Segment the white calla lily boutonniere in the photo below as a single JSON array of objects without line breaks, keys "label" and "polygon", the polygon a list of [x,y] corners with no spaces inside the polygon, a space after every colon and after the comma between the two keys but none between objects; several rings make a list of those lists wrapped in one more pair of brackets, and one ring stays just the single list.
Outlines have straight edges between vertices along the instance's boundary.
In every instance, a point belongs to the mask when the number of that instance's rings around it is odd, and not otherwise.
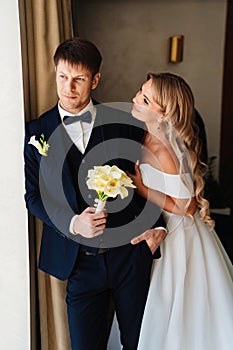
[{"label": "white calla lily boutonniere", "polygon": [[40,141],[36,140],[36,136],[31,136],[30,141],[27,143],[33,145],[38,151],[42,156],[48,156],[48,150],[50,146],[49,145],[45,140],[44,134],[42,133],[39,140]]},{"label": "white calla lily boutonniere", "polygon": [[87,185],[89,189],[97,190],[96,191],[98,195],[98,199],[96,199],[97,205],[96,211],[98,212],[104,208],[106,201],[109,197],[115,198],[118,194],[123,199],[128,196],[128,191],[126,187],[136,188],[132,180],[128,177],[126,173],[120,169],[115,165],[112,166],[106,165],[104,166],[95,166],[94,169],[89,170],[88,173]]}]

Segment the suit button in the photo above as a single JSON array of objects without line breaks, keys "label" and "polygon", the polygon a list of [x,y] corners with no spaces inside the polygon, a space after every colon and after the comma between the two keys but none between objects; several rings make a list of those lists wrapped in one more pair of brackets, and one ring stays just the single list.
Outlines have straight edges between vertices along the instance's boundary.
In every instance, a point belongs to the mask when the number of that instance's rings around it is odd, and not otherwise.
[{"label": "suit button", "polygon": [[85,163],[85,159],[82,159],[82,163],[84,164]]},{"label": "suit button", "polygon": [[90,194],[88,194],[88,199],[92,199],[92,195]]}]

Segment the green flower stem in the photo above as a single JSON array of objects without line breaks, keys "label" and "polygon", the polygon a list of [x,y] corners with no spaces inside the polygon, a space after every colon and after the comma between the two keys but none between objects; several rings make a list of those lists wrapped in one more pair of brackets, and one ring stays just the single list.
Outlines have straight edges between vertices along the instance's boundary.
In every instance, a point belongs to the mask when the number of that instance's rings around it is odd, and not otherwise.
[{"label": "green flower stem", "polygon": [[107,195],[102,191],[97,191],[99,200],[104,201],[106,201],[107,200],[109,196]]}]

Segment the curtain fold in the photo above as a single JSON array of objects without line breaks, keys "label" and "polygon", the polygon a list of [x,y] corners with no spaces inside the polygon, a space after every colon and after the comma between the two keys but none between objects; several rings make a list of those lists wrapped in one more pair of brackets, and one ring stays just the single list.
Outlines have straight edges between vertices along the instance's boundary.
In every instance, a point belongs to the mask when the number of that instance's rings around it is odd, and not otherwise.
[{"label": "curtain fold", "polygon": [[[70,0],[19,0],[19,5],[21,37],[23,72],[25,120],[28,121],[36,118],[45,111],[54,106],[57,100],[54,65],[53,64],[53,57],[55,50],[59,43],[73,36],[72,27],[71,4]],[[42,230],[42,223],[38,220],[29,215],[30,274],[31,296],[31,350],[67,350],[71,349],[69,337],[68,325],[65,300],[65,294],[66,283],[37,270],[37,266]]]}]

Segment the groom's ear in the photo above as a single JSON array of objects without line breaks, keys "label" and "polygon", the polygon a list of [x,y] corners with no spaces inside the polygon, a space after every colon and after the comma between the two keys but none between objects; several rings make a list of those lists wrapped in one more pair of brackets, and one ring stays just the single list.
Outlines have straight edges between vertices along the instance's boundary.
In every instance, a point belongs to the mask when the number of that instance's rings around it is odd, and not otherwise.
[{"label": "groom's ear", "polygon": [[94,90],[98,85],[101,75],[101,73],[99,72],[93,77],[92,84],[92,90]]}]

